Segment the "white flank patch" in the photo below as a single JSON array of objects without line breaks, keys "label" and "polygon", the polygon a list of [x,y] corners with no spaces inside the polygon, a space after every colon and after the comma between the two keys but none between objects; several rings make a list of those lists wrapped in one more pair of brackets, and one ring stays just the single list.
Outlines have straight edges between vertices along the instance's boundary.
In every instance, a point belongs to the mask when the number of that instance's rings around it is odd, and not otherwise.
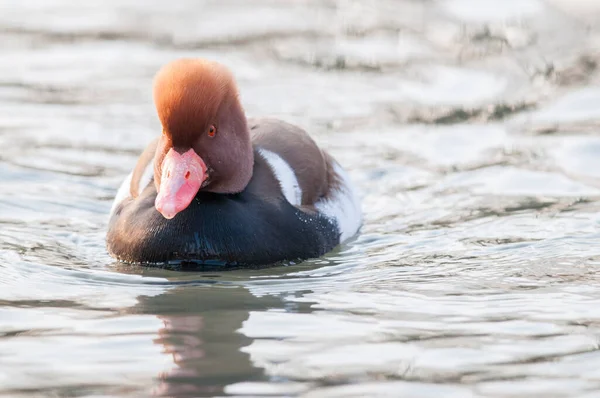
[{"label": "white flank patch", "polygon": [[139,190],[138,195],[142,192],[153,179],[154,175],[154,160],[153,160],[151,161],[150,161],[141,177],[139,182],[138,187]]},{"label": "white flank patch", "polygon": [[117,192],[110,211],[110,216],[112,216],[114,211],[118,204],[122,202],[126,198],[130,196],[130,188],[133,172],[131,172],[122,183]]},{"label": "white flank patch", "polygon": [[338,163],[333,161],[334,172],[338,175],[340,182],[340,187],[332,192],[327,199],[323,199],[317,202],[315,206],[320,213],[336,221],[340,232],[340,243],[355,235],[362,224],[362,215],[360,203],[357,192],[348,175]]},{"label": "white flank patch", "polygon": [[275,153],[261,148],[257,149],[262,157],[267,161],[280,184],[280,186],[285,197],[289,203],[295,206],[299,206],[301,204],[302,192],[294,171],[287,162]]},{"label": "white flank patch", "polygon": [[[113,213],[118,204],[122,202],[125,199],[131,196],[131,183],[133,172],[131,172],[126,178],[121,185],[117,192],[111,208],[110,215],[112,216]],[[140,179],[138,187],[139,191],[138,194],[142,192],[145,187],[152,181],[154,173],[154,161],[151,161],[147,166],[142,175]]]}]

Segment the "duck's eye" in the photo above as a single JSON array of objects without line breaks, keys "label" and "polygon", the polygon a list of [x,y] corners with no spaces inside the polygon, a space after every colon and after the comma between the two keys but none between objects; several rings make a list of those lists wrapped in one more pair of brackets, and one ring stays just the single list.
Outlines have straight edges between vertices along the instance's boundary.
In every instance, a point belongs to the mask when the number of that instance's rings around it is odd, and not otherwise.
[{"label": "duck's eye", "polygon": [[214,137],[216,134],[216,129],[214,125],[211,125],[209,128],[207,133],[209,137]]}]

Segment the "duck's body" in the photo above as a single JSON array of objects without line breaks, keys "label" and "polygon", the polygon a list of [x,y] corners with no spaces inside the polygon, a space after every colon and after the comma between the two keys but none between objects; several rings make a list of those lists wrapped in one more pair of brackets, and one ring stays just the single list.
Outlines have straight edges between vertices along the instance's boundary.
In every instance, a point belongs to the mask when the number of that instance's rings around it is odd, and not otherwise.
[{"label": "duck's body", "polygon": [[[269,119],[242,121],[228,115],[227,121],[217,109],[214,125],[201,124],[200,132],[209,131],[210,138],[215,138],[215,126],[221,126],[223,150],[211,146],[217,141],[202,141],[202,137],[189,139],[189,146],[180,137],[167,134],[153,141],[140,157],[134,170],[122,185],[113,204],[107,237],[109,254],[122,261],[140,263],[162,263],[174,261],[212,262],[252,266],[319,257],[358,232],[361,222],[360,206],[350,180],[336,161],[316,145],[306,132],[285,122]],[[165,130],[173,129],[173,108],[171,104],[167,117],[159,112]],[[247,133],[247,144],[237,150],[239,135],[244,139]],[[177,95],[178,105],[185,101],[187,93]],[[235,134],[223,130],[234,125]],[[230,163],[239,163],[238,167],[227,168]],[[191,81],[187,77],[184,86],[189,88]],[[237,110],[235,103],[226,108]],[[216,152],[221,155],[210,158]]]}]

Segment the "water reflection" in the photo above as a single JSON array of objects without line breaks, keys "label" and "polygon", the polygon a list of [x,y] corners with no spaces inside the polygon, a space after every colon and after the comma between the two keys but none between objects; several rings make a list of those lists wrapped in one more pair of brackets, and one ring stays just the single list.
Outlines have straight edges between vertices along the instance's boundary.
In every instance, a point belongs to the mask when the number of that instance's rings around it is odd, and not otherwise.
[{"label": "water reflection", "polygon": [[[156,316],[162,324],[152,342],[161,347],[161,352],[172,358],[172,367],[156,376],[157,382],[151,393],[158,396],[211,396],[223,394],[225,386],[242,382],[256,382],[266,380],[264,370],[254,366],[243,349],[253,341],[238,331],[253,311],[270,311],[284,308],[281,299],[275,296],[256,297],[239,284],[214,284],[210,281],[187,280],[184,286],[172,288],[162,294],[150,297],[140,296],[138,305],[125,309],[126,314],[140,314]],[[175,282],[182,282],[176,278]]]}]

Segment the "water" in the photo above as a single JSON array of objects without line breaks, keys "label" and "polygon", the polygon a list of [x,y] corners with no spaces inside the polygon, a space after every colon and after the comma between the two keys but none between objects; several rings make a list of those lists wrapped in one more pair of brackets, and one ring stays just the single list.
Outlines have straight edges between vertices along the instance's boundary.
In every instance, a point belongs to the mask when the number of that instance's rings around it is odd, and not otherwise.
[{"label": "water", "polygon": [[[6,0],[0,8],[0,397],[185,396],[416,397],[600,397],[600,245],[600,73],[600,6],[592,0],[286,1],[129,1]],[[160,131],[151,100],[151,77],[161,65],[181,55],[209,57],[228,64],[239,79],[244,107],[251,116],[275,116],[303,126],[345,165],[362,192],[365,223],[360,236],[325,257],[292,266],[261,270],[204,273],[142,268],[115,263],[105,252],[104,237],[112,195],[146,143]]]}]

